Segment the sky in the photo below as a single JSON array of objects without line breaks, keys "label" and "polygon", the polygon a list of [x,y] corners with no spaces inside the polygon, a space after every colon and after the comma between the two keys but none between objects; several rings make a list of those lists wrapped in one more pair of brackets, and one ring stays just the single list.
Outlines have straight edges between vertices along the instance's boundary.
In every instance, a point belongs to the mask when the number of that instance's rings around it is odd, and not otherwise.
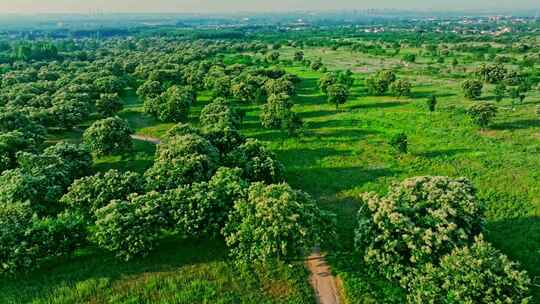
[{"label": "sky", "polygon": [[216,13],[250,11],[267,12],[276,11],[313,10],[332,10],[378,8],[437,10],[458,10],[533,9],[540,9],[540,0],[410,0],[0,0],[0,14],[4,13],[85,13],[96,11],[107,13],[128,12],[158,13],[162,12],[179,13],[185,12],[192,13]]}]

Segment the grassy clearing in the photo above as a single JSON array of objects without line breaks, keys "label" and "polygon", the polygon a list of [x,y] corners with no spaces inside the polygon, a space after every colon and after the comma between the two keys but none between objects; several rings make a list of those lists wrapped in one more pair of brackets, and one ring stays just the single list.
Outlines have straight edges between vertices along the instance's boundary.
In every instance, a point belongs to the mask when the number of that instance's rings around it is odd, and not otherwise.
[{"label": "grassy clearing", "polygon": [[[534,111],[540,100],[538,93],[530,94],[525,104],[513,107],[509,100],[501,101],[499,115],[491,127],[481,131],[471,123],[464,110],[471,103],[460,96],[458,73],[447,77],[422,72],[427,64],[421,60],[419,64],[400,70],[399,77],[411,79],[415,85],[412,98],[373,97],[365,96],[362,79],[368,74],[358,73],[351,100],[338,110],[326,103],[317,86],[320,73],[297,67],[288,69],[302,78],[294,110],[301,114],[306,123],[306,130],[300,138],[290,138],[284,132],[260,129],[257,105],[244,106],[247,114],[243,128],[244,134],[267,142],[287,168],[287,180],[293,186],[309,192],[326,208],[338,213],[339,239],[330,253],[333,269],[340,277],[348,300],[353,304],[376,299],[384,303],[402,303],[403,291],[388,282],[368,273],[353,250],[353,234],[359,194],[368,191],[384,193],[392,182],[419,175],[443,175],[470,178],[478,188],[480,197],[487,205],[487,235],[489,240],[528,271],[535,283],[533,292],[536,299],[540,299],[540,182],[540,120]],[[149,259],[129,264],[120,263],[103,253],[89,252],[57,267],[45,269],[29,278],[26,287],[20,290],[15,282],[2,282],[0,302],[23,300],[48,301],[59,299],[56,303],[85,302],[127,302],[142,303],[163,300],[175,303],[230,303],[308,303],[312,301],[305,271],[299,263],[290,268],[280,266],[274,271],[261,271],[257,274],[243,275],[229,263],[220,244],[186,245],[180,242],[166,245]],[[142,114],[142,103],[131,93],[125,97],[127,105],[120,115],[129,120],[136,133],[160,138],[172,124],[162,124]],[[98,159],[96,169],[125,168],[141,172],[151,164],[154,146],[136,141],[133,154]],[[408,134],[410,153],[398,156],[388,144],[389,137],[398,131]],[[436,113],[426,112],[425,101],[429,94],[437,94],[439,102]],[[197,125],[198,113],[210,97],[202,93],[200,104],[194,107],[191,123]],[[341,59],[332,62],[330,68],[348,68],[351,63],[343,52]],[[307,49],[307,57],[316,56],[323,50]],[[485,94],[490,100],[493,87],[488,86]],[[336,55],[327,51],[323,61]],[[371,62],[372,67],[377,67],[379,59]],[[60,135],[52,135],[51,140],[57,140]]]},{"label": "grassy clearing", "polygon": [[79,252],[73,258],[48,264],[38,272],[12,280],[0,280],[0,303],[169,303],[311,303],[311,290],[304,281],[305,271],[302,264],[279,264],[267,269],[245,269],[237,267],[228,261],[226,248],[221,241],[181,241],[173,238],[166,241],[148,258],[126,263],[119,261],[108,253],[92,248]]}]

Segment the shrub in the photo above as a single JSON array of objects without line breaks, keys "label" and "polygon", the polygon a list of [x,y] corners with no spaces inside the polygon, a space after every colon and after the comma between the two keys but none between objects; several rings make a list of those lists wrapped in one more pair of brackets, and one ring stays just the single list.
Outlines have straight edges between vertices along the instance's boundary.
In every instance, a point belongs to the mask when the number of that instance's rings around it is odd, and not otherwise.
[{"label": "shrub", "polygon": [[225,161],[228,166],[241,168],[243,171],[243,177],[251,182],[261,181],[269,184],[281,182],[283,180],[284,168],[282,164],[279,161],[275,160],[275,155],[264,147],[259,141],[252,139],[248,139],[244,144],[236,148],[232,152],[225,156]]},{"label": "shrub", "polygon": [[116,154],[131,149],[132,145],[131,135],[133,134],[133,130],[131,129],[126,121],[118,117],[108,118],[96,121],[83,133],[83,141],[90,149],[94,153],[98,156]]},{"label": "shrub", "polygon": [[99,247],[106,249],[115,253],[117,257],[127,260],[137,257],[143,257],[149,254],[152,250],[161,236],[161,230],[167,227],[167,212],[162,205],[162,195],[156,192],[151,192],[144,195],[135,195],[131,196],[126,200],[113,200],[106,206],[96,211],[96,219],[95,228],[93,232],[92,239]]},{"label": "shrub", "polygon": [[128,195],[134,193],[144,193],[144,187],[143,179],[138,173],[128,172],[123,173],[116,170],[110,170],[104,173],[100,173],[77,180],[70,186],[68,193],[64,194],[60,201],[64,205],[71,209],[76,210],[88,218],[94,218],[95,211],[105,206],[112,200],[123,200],[127,199]]},{"label": "shrub", "polygon": [[502,303],[528,303],[532,299],[527,296],[529,286],[531,282],[526,273],[518,270],[518,265],[511,261],[479,236],[472,245],[454,249],[451,253],[442,257],[438,266],[428,262],[413,278],[410,285],[410,292],[407,298],[409,303],[477,303],[481,304]]},{"label": "shrub", "polygon": [[355,234],[356,247],[364,253],[364,260],[390,279],[396,279],[405,285],[410,276],[412,271],[420,265],[438,261],[440,257],[451,252],[457,246],[469,245],[481,230],[482,224],[483,207],[476,200],[476,191],[468,180],[462,179],[453,179],[446,177],[426,177],[411,178],[393,186],[385,197],[379,197],[374,194],[365,194],[363,198],[365,205],[359,213],[358,224]]},{"label": "shrub", "polygon": [[246,199],[242,199],[237,201],[226,225],[223,230],[226,242],[230,249],[231,255],[239,260],[251,263],[255,261],[265,262],[272,258],[283,259],[302,256],[323,239],[323,232],[327,237],[330,232],[326,226],[329,215],[321,211],[308,194],[301,191],[293,190],[288,184],[280,184],[267,186],[261,183],[255,183],[248,190],[248,195]]},{"label": "shrub", "polygon": [[476,100],[480,98],[482,94],[483,84],[481,81],[472,79],[473,80],[467,80],[463,82],[461,86],[465,97],[472,100]]},{"label": "shrub", "polygon": [[498,111],[496,106],[493,104],[485,102],[481,102],[473,105],[468,109],[468,113],[475,124],[483,128],[487,127],[496,115]]},{"label": "shrub", "polygon": [[157,148],[154,165],[145,174],[148,187],[153,190],[161,190],[174,189],[181,185],[208,180],[213,174],[219,163],[220,158],[219,151],[207,140],[195,134],[174,137],[165,142],[161,143]]},{"label": "shrub", "polygon": [[66,213],[62,214],[55,218],[49,218],[41,219],[34,215],[29,206],[20,203],[0,205],[0,274],[11,273],[22,271],[26,272],[36,269],[45,261],[50,258],[69,254],[73,252],[83,241],[85,235],[83,221],[75,215]]},{"label": "shrub", "polygon": [[390,144],[397,152],[402,153],[407,153],[408,149],[408,138],[406,134],[404,133],[399,133],[395,135],[390,139]]}]

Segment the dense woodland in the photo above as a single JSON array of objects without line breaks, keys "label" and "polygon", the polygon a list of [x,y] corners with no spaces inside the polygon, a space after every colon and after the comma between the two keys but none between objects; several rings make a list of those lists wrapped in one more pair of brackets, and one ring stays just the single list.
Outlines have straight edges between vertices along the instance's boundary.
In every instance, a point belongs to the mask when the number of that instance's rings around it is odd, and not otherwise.
[{"label": "dense woodland", "polygon": [[[515,23],[485,23],[481,29],[454,21],[445,25],[398,20],[357,27],[344,24],[294,28],[248,27],[241,29],[120,28],[97,31],[0,33],[0,303],[316,303],[303,260],[318,245],[326,252],[332,270],[339,279],[343,303],[537,303],[540,299],[540,69],[539,24],[532,20]],[[481,34],[472,30],[494,31],[508,25],[513,33]],[[385,26],[385,31],[367,31]]]}]

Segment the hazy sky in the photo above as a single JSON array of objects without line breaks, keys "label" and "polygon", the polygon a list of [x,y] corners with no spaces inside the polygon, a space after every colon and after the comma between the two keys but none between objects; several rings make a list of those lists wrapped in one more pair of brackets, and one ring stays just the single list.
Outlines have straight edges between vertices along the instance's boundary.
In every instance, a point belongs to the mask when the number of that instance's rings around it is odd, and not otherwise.
[{"label": "hazy sky", "polygon": [[540,0],[411,0],[0,0],[0,13],[42,13],[65,12],[79,12],[84,13],[94,10],[101,10],[105,12],[224,12],[247,11],[276,11],[309,10],[361,9],[366,8],[426,9],[453,10],[480,9],[517,9],[540,8]]}]

